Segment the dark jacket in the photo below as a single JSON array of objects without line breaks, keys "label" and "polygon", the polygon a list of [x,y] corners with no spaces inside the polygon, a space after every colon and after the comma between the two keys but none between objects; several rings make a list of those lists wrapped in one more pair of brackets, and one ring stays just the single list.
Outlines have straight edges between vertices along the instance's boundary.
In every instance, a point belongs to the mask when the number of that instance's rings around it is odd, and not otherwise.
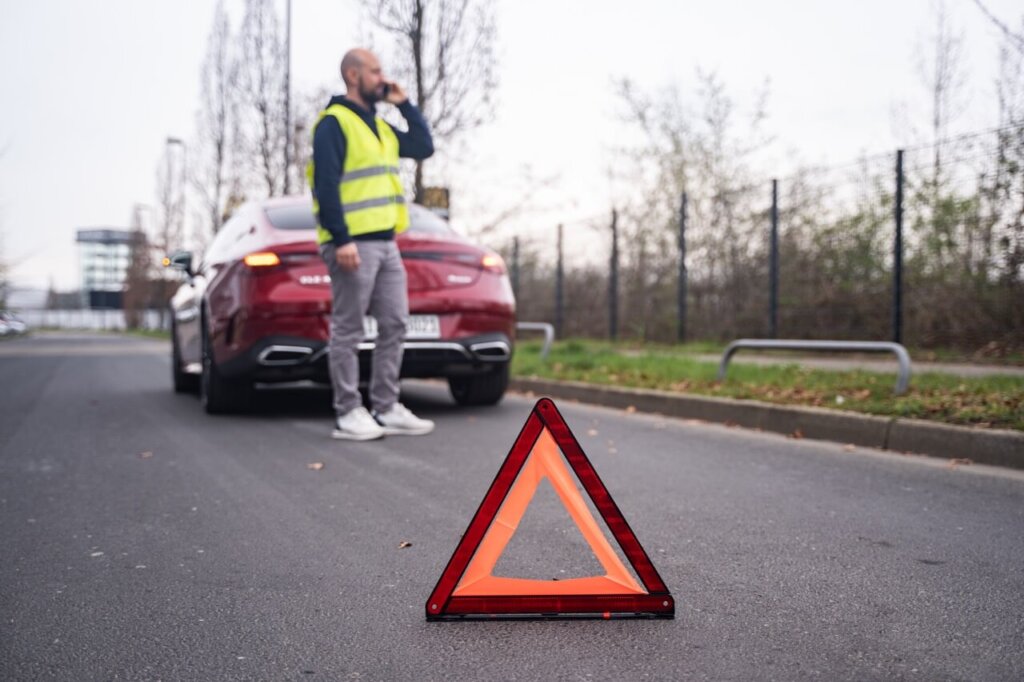
[{"label": "dark jacket", "polygon": [[[338,247],[353,240],[394,239],[394,229],[354,237],[350,236],[341,205],[338,189],[346,155],[346,141],[336,117],[326,116],[319,123],[314,131],[313,146],[314,174],[312,191],[319,204],[319,223],[331,233],[333,243]],[[434,153],[432,137],[426,122],[414,104],[408,100],[397,107],[408,125],[408,132],[394,129],[399,145],[399,157],[421,160],[428,158]],[[374,111],[369,111],[352,102],[343,96],[334,96],[326,106],[340,104],[355,112],[379,139]]]}]

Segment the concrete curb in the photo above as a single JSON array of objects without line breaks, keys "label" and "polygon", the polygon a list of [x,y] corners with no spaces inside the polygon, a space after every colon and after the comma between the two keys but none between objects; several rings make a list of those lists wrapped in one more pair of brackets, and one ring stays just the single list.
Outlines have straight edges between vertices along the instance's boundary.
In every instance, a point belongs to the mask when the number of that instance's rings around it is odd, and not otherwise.
[{"label": "concrete curb", "polygon": [[1024,432],[964,427],[912,419],[881,417],[820,408],[778,405],[748,400],[738,400],[699,396],[655,390],[622,388],[576,382],[518,378],[512,380],[510,386],[513,390],[623,409],[633,407],[639,411],[663,414],[667,416],[702,420],[785,434],[801,433],[801,437],[953,459],[967,459],[979,463],[1024,469]]}]

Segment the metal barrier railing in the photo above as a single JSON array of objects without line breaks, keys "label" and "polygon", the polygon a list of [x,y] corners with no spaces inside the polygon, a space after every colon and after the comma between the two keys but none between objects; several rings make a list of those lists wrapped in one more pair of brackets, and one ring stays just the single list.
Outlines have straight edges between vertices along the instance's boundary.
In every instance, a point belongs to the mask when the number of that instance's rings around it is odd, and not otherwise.
[{"label": "metal barrier railing", "polygon": [[718,380],[724,380],[730,359],[739,349],[813,351],[818,352],[889,352],[895,354],[899,365],[899,370],[894,395],[903,395],[907,390],[909,385],[911,370],[910,356],[903,345],[892,342],[834,341],[747,339],[740,339],[730,343],[723,353],[718,373]]},{"label": "metal barrier railing", "polygon": [[544,342],[541,352],[541,359],[546,360],[550,351],[551,346],[554,340],[554,326],[548,323],[534,322],[518,322],[516,325],[517,330],[530,331],[540,331],[544,333]]}]

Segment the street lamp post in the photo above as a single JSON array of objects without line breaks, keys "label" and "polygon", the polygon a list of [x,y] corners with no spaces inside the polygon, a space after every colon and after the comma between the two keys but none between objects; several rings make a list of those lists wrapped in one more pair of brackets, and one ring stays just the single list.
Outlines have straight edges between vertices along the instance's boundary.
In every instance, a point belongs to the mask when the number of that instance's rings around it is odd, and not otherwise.
[{"label": "street lamp post", "polygon": [[[181,240],[185,240],[185,223],[187,195],[186,190],[187,164],[187,147],[184,141],[180,138],[172,136],[166,137],[167,161],[167,166],[168,182],[172,182],[171,173],[171,155],[170,151],[171,147],[176,146],[180,147],[182,155],[182,159],[178,181],[178,190],[180,194]],[[172,248],[170,244],[164,244],[163,248],[168,251]],[[165,219],[169,219],[168,215]]]}]

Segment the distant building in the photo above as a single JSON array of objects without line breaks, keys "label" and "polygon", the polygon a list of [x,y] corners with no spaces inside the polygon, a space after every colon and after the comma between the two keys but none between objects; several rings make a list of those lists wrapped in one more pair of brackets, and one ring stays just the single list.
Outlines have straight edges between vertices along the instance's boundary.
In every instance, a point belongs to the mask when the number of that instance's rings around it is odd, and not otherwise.
[{"label": "distant building", "polygon": [[81,277],[81,289],[84,306],[94,309],[123,309],[123,292],[130,259],[131,232],[127,230],[92,228],[78,230],[76,240],[79,246],[79,261]]}]

